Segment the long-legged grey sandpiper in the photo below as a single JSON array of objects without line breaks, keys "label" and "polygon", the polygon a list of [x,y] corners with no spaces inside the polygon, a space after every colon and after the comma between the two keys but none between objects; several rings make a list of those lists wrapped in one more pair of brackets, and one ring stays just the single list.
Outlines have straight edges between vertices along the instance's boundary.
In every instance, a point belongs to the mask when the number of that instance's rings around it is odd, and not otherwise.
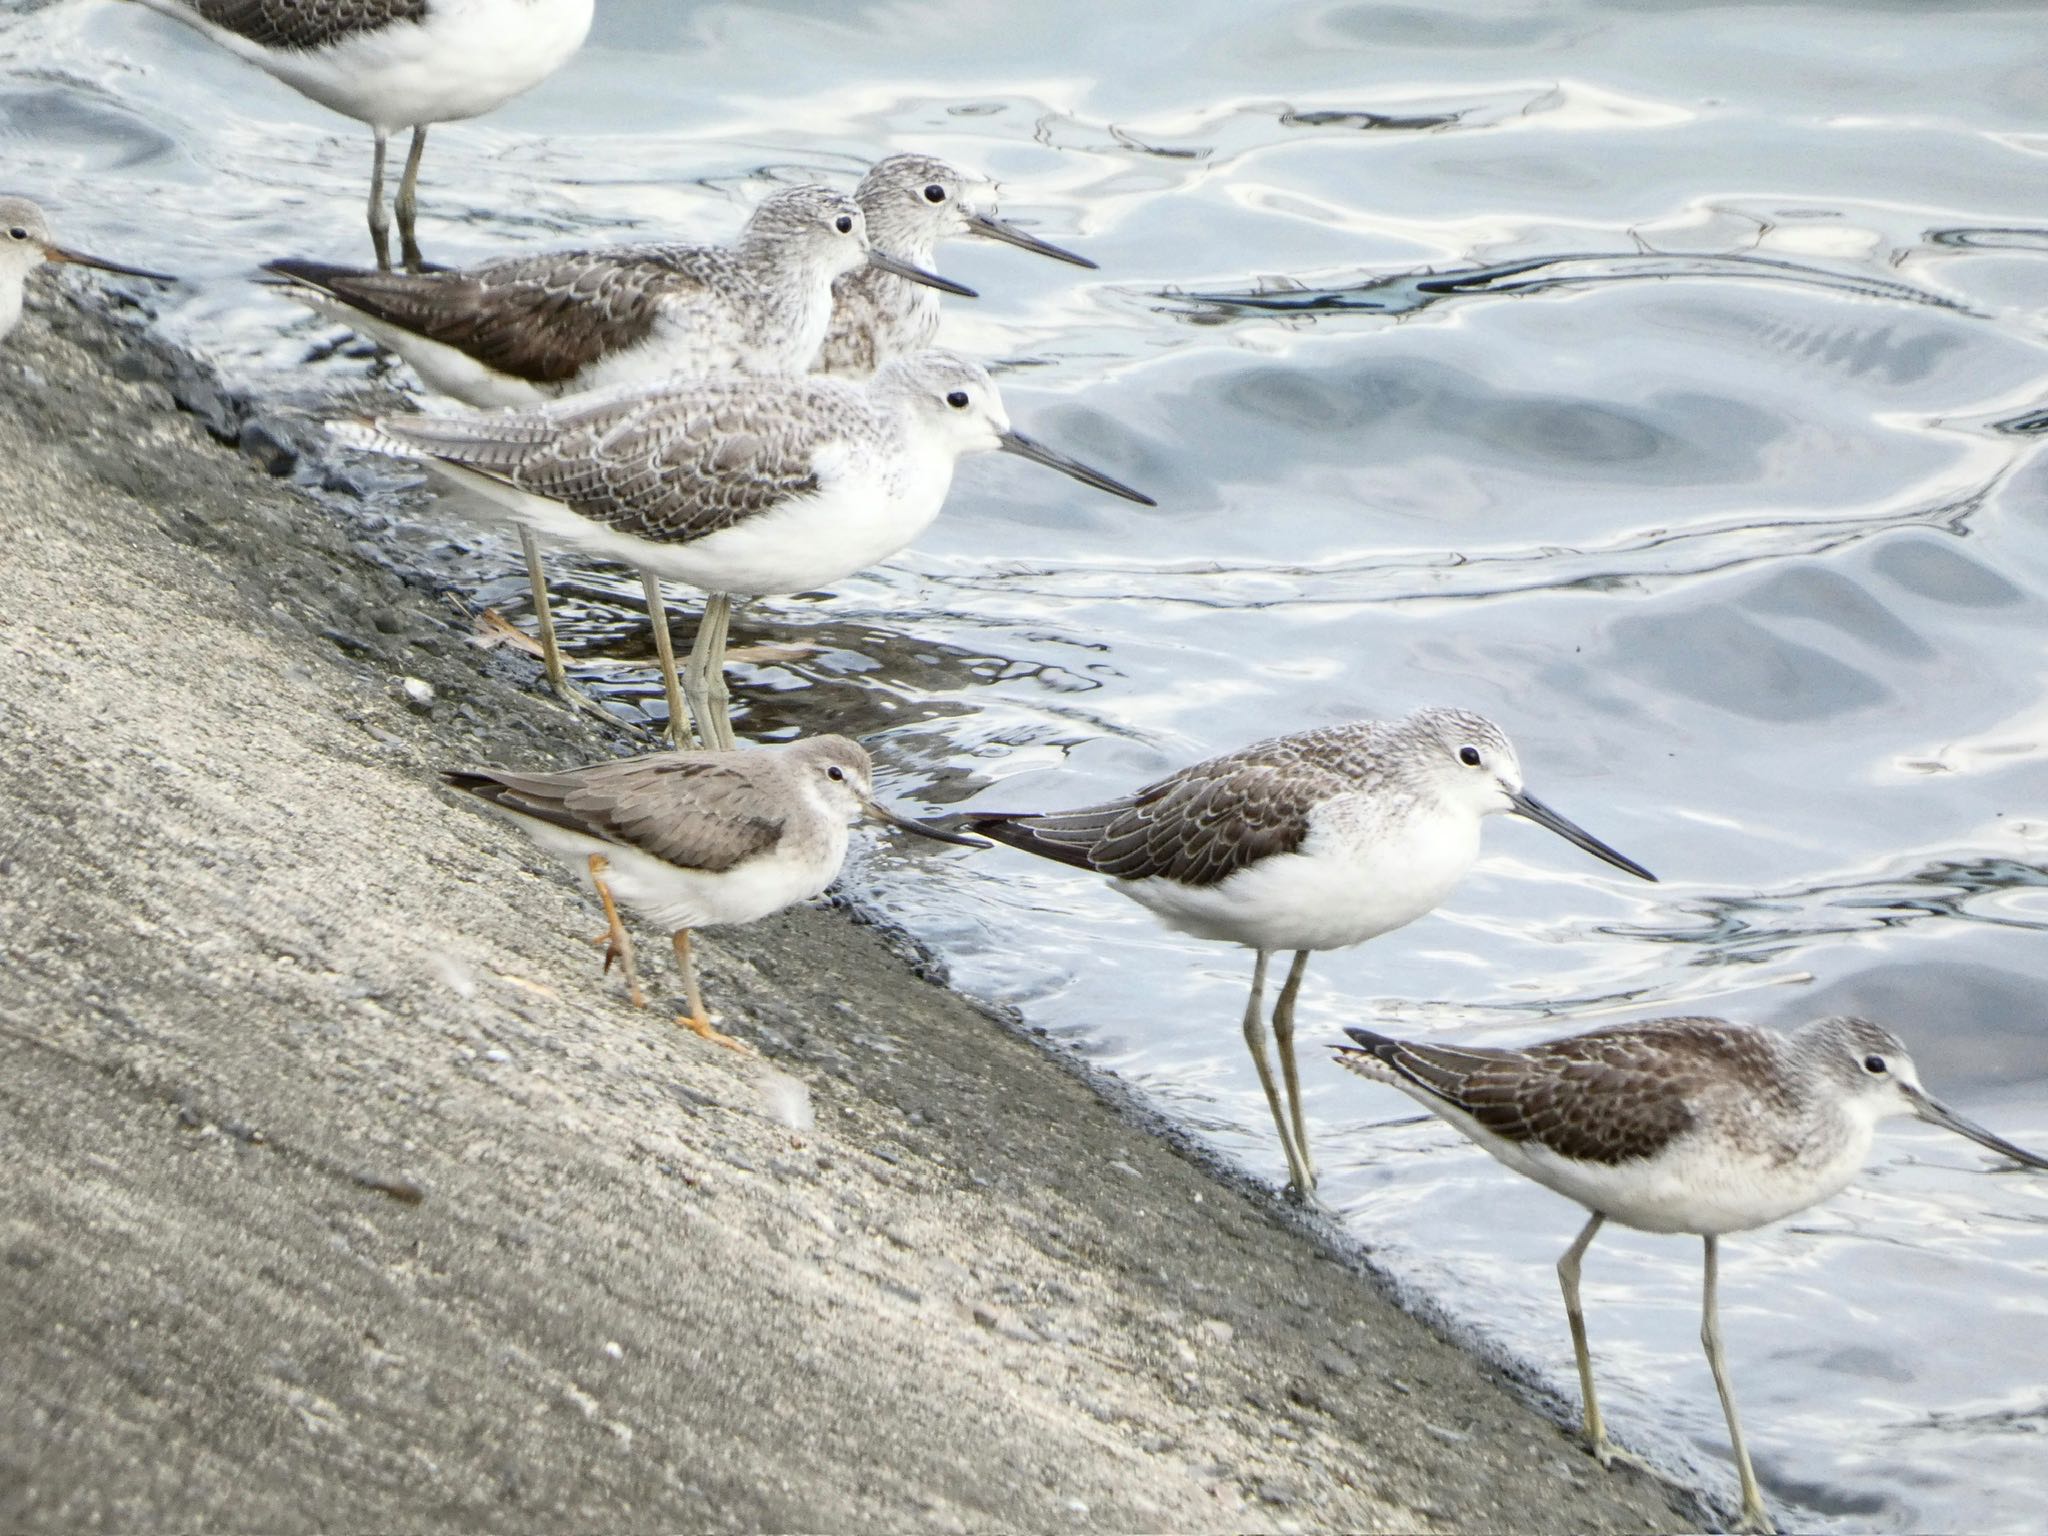
[{"label": "long-legged grey sandpiper", "polygon": [[548,77],[581,47],[592,21],[594,0],[140,0],[151,9],[178,20],[328,109],[371,126],[375,144],[367,217],[378,266],[388,268],[390,219],[382,200],[389,136],[408,127],[414,132],[395,204],[403,261],[412,268],[422,264],[416,231],[417,180],[429,125],[484,115]]},{"label": "long-legged grey sandpiper", "polygon": [[[1527,793],[1515,751],[1497,725],[1469,711],[1430,707],[1393,722],[1365,721],[1274,738],[1185,768],[1117,800],[1062,813],[966,813],[959,825],[1023,851],[1112,877],[1118,889],[1183,933],[1253,948],[1256,962],[1242,1028],[1287,1160],[1292,1191],[1305,1199],[1315,1186],[1293,1045],[1296,999],[1311,952],[1354,946],[1413,921],[1436,908],[1478,856],[1483,818],[1507,812],[1532,820],[1627,873],[1652,881],[1650,872],[1601,843]],[[1282,949],[1296,953],[1270,1019],[1287,1093],[1284,1108],[1267,1056],[1261,1004],[1269,958]]]},{"label": "long-legged grey sandpiper", "polygon": [[1818,1020],[1786,1037],[1715,1018],[1692,1017],[1605,1028],[1517,1049],[1491,1049],[1397,1040],[1357,1028],[1348,1031],[1356,1046],[1334,1048],[1341,1065],[1406,1093],[1512,1169],[1587,1208],[1591,1217],[1557,1265],[1580,1378],[1587,1441],[1604,1465],[1615,1457],[1599,1411],[1579,1294],[1581,1257],[1608,1219],[1646,1232],[1699,1234],[1705,1244],[1701,1339],[1721,1400],[1741,1483],[1740,1530],[1774,1530],[1744,1443],[1722,1351],[1717,1304],[1718,1238],[1802,1211],[1841,1190],[1865,1164],[1878,1120],[1908,1114],[1955,1132],[2028,1167],[2048,1169],[2048,1162],[1959,1116],[1927,1093],[1902,1042],[1886,1029],[1852,1016]]},{"label": "long-legged grey sandpiper", "polygon": [[[938,243],[959,235],[977,235],[1002,241],[1043,256],[1093,270],[1095,262],[1040,239],[975,206],[970,199],[978,179],[926,154],[897,154],[874,164],[854,193],[866,213],[870,237],[876,246],[925,269],[932,268]],[[940,322],[936,295],[884,269],[850,271],[836,281],[830,330],[814,366],[817,372],[864,376],[893,358],[930,347]]]},{"label": "long-legged grey sandpiper", "polygon": [[714,1028],[702,1000],[689,936],[695,929],[750,923],[820,894],[837,876],[847,851],[849,825],[864,814],[936,840],[984,847],[979,841],[899,815],[875,802],[869,753],[846,737],[810,737],[786,746],[734,751],[674,752],[594,764],[561,772],[459,771],[443,774],[446,782],[479,798],[514,821],[541,847],[565,860],[600,900],[607,919],[605,969],[621,961],[634,1006],[645,1005],[620,904],[671,934],[690,1012],[676,1021],[715,1043],[738,1044]]},{"label": "long-legged grey sandpiper", "polygon": [[90,255],[58,244],[40,207],[26,198],[0,195],[0,339],[11,333],[21,318],[27,276],[46,263],[74,264],[115,274],[169,283],[175,278]]},{"label": "long-legged grey sandpiper", "polygon": [[710,595],[682,684],[701,739],[715,748],[733,745],[722,665],[731,598],[805,591],[836,582],[903,549],[938,516],[961,455],[999,449],[1045,464],[1098,489],[1151,506],[1150,498],[1013,430],[998,392],[983,367],[935,350],[899,359],[862,384],[829,378],[759,378],[731,375],[572,398],[529,410],[377,418],[333,427],[344,440],[371,451],[417,458],[458,483],[473,487],[542,534],[696,586]]},{"label": "long-legged grey sandpiper", "polygon": [[[816,354],[833,313],[833,280],[861,268],[909,285],[973,293],[872,246],[862,208],[850,197],[821,185],[780,189],[762,200],[733,246],[633,245],[507,257],[470,268],[414,274],[355,270],[293,258],[266,266],[308,305],[400,354],[430,388],[475,407],[526,406],[588,391],[726,371],[760,374],[802,373]],[[562,697],[573,698],[555,633],[540,552],[531,528],[520,528],[548,679]],[[676,740],[685,714],[665,621],[653,626]],[[643,570],[651,616],[663,608],[657,579]]]}]

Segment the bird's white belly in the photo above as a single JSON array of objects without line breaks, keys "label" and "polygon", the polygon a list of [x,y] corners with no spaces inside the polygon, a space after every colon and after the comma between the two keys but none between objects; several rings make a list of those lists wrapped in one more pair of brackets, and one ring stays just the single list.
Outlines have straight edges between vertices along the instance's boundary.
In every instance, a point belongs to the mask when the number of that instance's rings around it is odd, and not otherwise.
[{"label": "bird's white belly", "polygon": [[1271,856],[1210,887],[1188,887],[1161,879],[1116,882],[1118,888],[1176,928],[1199,937],[1269,950],[1327,950],[1356,945],[1407,924],[1437,907],[1472,863],[1479,847],[1477,821],[1434,823],[1390,836],[1358,837],[1345,831],[1341,809],[1329,819],[1320,811],[1299,851]]},{"label": "bird's white belly", "polygon": [[830,476],[818,494],[789,501],[726,530],[685,543],[663,543],[631,537],[585,518],[560,503],[517,490],[453,466],[432,464],[442,474],[481,493],[547,540],[632,565],[709,592],[743,597],[788,594],[830,584],[902,550],[933,521],[941,507],[950,479],[950,464],[900,477],[892,491],[884,476],[866,473]]},{"label": "bird's white belly", "polygon": [[847,835],[843,825],[808,857],[793,857],[780,848],[719,873],[681,869],[632,848],[612,844],[550,823],[509,815],[541,848],[565,860],[588,890],[592,887],[589,856],[599,854],[606,860],[605,882],[620,905],[663,931],[749,923],[821,894],[836,876],[845,854]]},{"label": "bird's white belly", "polygon": [[22,314],[24,299],[24,279],[10,273],[0,276],[0,339],[4,339],[14,330]]},{"label": "bird's white belly", "polygon": [[1555,1191],[1622,1224],[1647,1232],[1710,1235],[1746,1230],[1775,1221],[1821,1202],[1844,1187],[1860,1169],[1868,1138],[1822,1166],[1777,1163],[1764,1156],[1744,1154],[1703,1136],[1687,1135],[1654,1158],[1616,1165],[1573,1162],[1541,1146],[1511,1143],[1481,1133],[1474,1137],[1503,1163]]},{"label": "bird's white belly", "polygon": [[267,49],[199,19],[176,0],[143,0],[154,8],[198,28],[214,40],[330,110],[386,130],[467,118],[488,112],[549,76],[581,46],[591,23],[594,0],[437,0],[423,23],[400,22],[314,50]]}]

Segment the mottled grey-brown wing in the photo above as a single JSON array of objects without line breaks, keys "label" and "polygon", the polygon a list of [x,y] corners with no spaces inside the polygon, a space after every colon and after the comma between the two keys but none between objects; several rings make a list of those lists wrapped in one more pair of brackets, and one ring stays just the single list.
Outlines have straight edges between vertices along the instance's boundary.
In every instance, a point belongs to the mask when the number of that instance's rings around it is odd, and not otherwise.
[{"label": "mottled grey-brown wing", "polygon": [[621,532],[671,543],[686,544],[819,490],[818,456],[860,428],[858,396],[820,381],[726,379],[697,380],[668,390],[614,392],[535,410],[379,419],[379,430],[432,458],[467,468],[515,488],[563,503],[588,519]]},{"label": "mottled grey-brown wing", "polygon": [[1777,1093],[1768,1038],[1712,1020],[1679,1018],[1598,1030],[1511,1051],[1400,1042],[1373,1051],[1384,1063],[1509,1141],[1539,1144],[1566,1158],[1609,1165],[1653,1156],[1699,1122],[1702,1101],[1732,1084],[1755,1098]]},{"label": "mottled grey-brown wing", "polygon": [[271,269],[330,293],[375,320],[458,350],[494,371],[539,385],[568,383],[589,366],[641,343],[653,332],[664,297],[702,284],[665,248],[627,248],[614,251],[559,252],[507,259],[468,270],[415,273],[354,270],[301,261],[273,262]]},{"label": "mottled grey-brown wing", "polygon": [[555,773],[479,772],[444,774],[448,782],[500,806],[610,843],[635,848],[680,868],[719,873],[773,849],[783,834],[785,819],[763,796],[758,779],[705,754],[676,753],[605,763]]},{"label": "mottled grey-brown wing", "polygon": [[1296,850],[1308,834],[1310,815],[1322,801],[1348,788],[1344,780],[1297,764],[1277,764],[1243,753],[1199,763],[1161,780],[1124,799],[1074,811],[1047,815],[975,817],[967,826],[1012,846],[1128,881],[1159,878],[1194,887],[1212,886],[1267,857]]},{"label": "mottled grey-brown wing", "polygon": [[266,48],[311,50],[324,47],[358,34],[372,32],[397,22],[422,22],[428,10],[428,0],[186,0],[191,10],[203,19]]}]

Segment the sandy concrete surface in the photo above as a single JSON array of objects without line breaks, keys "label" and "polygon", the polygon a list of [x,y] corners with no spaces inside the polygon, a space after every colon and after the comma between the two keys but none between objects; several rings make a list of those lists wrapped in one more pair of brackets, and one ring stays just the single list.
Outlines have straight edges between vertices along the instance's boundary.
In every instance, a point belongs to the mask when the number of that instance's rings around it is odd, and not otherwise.
[{"label": "sandy concrete surface", "polygon": [[[436,786],[443,764],[563,765],[625,748],[532,690],[528,658],[476,650],[452,605],[365,558],[363,530],[264,471],[290,462],[258,429],[223,448],[174,392],[233,434],[181,363],[46,294],[0,355],[0,1456],[0,1529],[12,1531],[1301,1530],[1633,1531],[1683,1528],[1691,1507],[1640,1474],[1604,1472],[1486,1368],[1411,1319],[1265,1197],[1219,1180],[1042,1050],[921,975],[887,940],[840,910],[806,910],[704,943],[709,999],[764,1055],[742,1060],[672,1026],[676,984],[656,935],[642,946],[658,1007],[636,1014],[584,943],[600,923],[563,874],[511,831]],[[881,854],[914,880],[922,850]]]}]

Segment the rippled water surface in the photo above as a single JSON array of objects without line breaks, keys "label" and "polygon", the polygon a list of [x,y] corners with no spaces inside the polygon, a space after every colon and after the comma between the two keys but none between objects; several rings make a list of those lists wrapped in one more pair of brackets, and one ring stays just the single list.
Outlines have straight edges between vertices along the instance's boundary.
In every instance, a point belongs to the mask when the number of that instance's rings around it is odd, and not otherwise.
[{"label": "rippled water surface", "polygon": [[[1485,860],[1439,916],[1310,968],[1305,1065],[1327,1195],[1388,1268],[1571,1395],[1573,1374],[1551,1266],[1581,1218],[1435,1124],[1388,1126],[1412,1106],[1313,1060],[1347,1021],[1497,1043],[1681,1009],[1783,1023],[1852,1008],[1896,1023],[1937,1092],[2022,1141],[2048,1142],[2048,775],[2043,774],[2048,402],[2048,33],[2038,4],[1322,3],[682,3],[604,0],[591,45],[563,75],[488,121],[436,130],[424,184],[428,254],[453,263],[528,243],[663,234],[722,239],[769,181],[852,176],[884,150],[918,146],[1002,178],[1004,210],[1100,260],[1099,275],[963,242],[942,263],[985,298],[950,310],[944,340],[1012,365],[1004,389],[1019,424],[1156,493],[1156,512],[1108,500],[1012,459],[966,464],[946,515],[916,550],[832,593],[756,605],[735,635],[816,647],[741,675],[745,734],[840,726],[874,737],[903,794],[999,807],[1078,803],[1263,734],[1442,701],[1487,711],[1517,740],[1532,789],[1665,876],[1655,888],[1626,881],[1523,822],[1489,825]],[[1891,1127],[1867,1176],[1821,1211],[1727,1245],[1724,1329],[1762,1480],[1799,1527],[2038,1531],[2048,1472],[2048,1187],[1928,1128]],[[367,136],[134,7],[80,0],[0,15],[0,138],[8,182],[47,201],[77,244],[194,276],[164,320],[240,378],[344,390],[373,366],[358,349],[306,365],[337,333],[245,281],[255,260],[291,252],[360,260]],[[1096,881],[1003,852],[865,867],[869,896],[947,954],[956,978],[1120,1071],[1229,1154],[1277,1177],[1281,1162],[1236,1027],[1248,957],[1173,936]],[[1608,1231],[1586,1266],[1594,1345],[1617,1434],[1717,1488],[1733,1486],[1718,1408],[1696,1345],[1697,1244]],[[586,647],[631,627],[631,581],[593,570],[567,583]]]}]

